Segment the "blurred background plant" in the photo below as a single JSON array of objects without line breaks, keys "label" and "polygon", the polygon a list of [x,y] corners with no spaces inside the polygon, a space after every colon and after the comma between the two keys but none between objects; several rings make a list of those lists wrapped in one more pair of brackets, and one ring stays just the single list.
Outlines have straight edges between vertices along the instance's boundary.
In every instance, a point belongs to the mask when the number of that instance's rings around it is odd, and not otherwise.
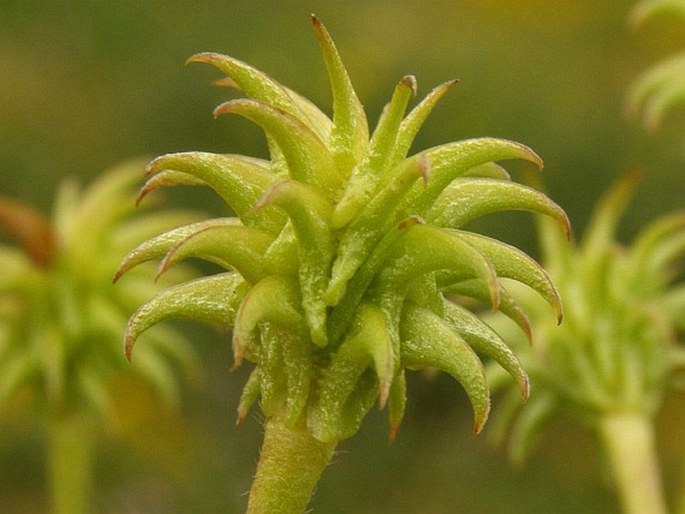
[{"label": "blurred background plant", "polygon": [[[81,191],[74,180],[65,181],[56,196],[52,216],[48,218],[27,204],[0,197],[0,229],[14,238],[19,245],[0,244],[0,410],[6,418],[30,409],[44,428],[51,510],[56,514],[84,514],[96,511],[92,491],[98,445],[105,434],[120,429],[114,395],[120,394],[113,381],[141,380],[170,406],[179,400],[178,375],[192,371],[195,357],[178,331],[169,328],[150,333],[149,345],[132,367],[121,356],[121,331],[131,310],[142,300],[148,299],[165,284],[149,285],[144,269],[139,271],[136,282],[126,281],[114,289],[111,271],[128,247],[171,225],[193,219],[192,213],[177,210],[172,213],[149,211],[133,217],[132,188],[139,182],[141,163],[132,162],[105,172],[87,188]],[[178,275],[188,277],[188,270],[180,269]]]},{"label": "blurred background plant", "polygon": [[[419,4],[408,0],[287,2],[257,0],[177,2],[89,1],[2,0],[0,14],[0,141],[0,192],[29,202],[46,211],[59,181],[71,174],[87,180],[111,164],[136,155],[195,149],[223,151],[266,156],[266,148],[249,122],[213,123],[206,115],[226,94],[203,87],[201,72],[180,67],[188,55],[211,48],[254,64],[320,105],[330,105],[327,82],[317,49],[312,45],[308,14],[314,9],[332,32],[371,119],[376,119],[398,77],[409,72],[421,77],[421,84],[437,84],[449,75],[462,79],[415,141],[418,148],[437,142],[488,135],[519,140],[535,149],[545,161],[544,181],[549,194],[567,211],[575,231],[582,234],[595,201],[614,179],[615,171],[641,164],[650,169],[619,229],[618,240],[629,240],[643,221],[683,205],[684,185],[681,111],[673,111],[658,133],[649,133],[622,115],[627,87],[649,65],[685,46],[681,19],[664,16],[635,32],[626,22],[634,2],[515,0],[428,0]],[[392,447],[385,445],[385,416],[373,412],[357,437],[345,443],[321,483],[312,508],[329,514],[412,511],[429,513],[476,512],[487,514],[541,512],[602,514],[613,511],[613,492],[600,478],[592,437],[574,424],[558,420],[542,436],[526,467],[514,474],[500,452],[483,437],[468,439],[471,421],[467,396],[460,396],[448,378],[410,383],[411,399],[400,436]],[[201,391],[184,389],[182,421],[166,419],[139,390],[123,387],[132,407],[121,421],[138,452],[125,451],[117,440],[101,449],[97,467],[98,493],[105,504],[146,505],[145,512],[242,512],[259,444],[259,419],[248,418],[242,431],[233,430],[242,377],[226,376],[230,353],[211,331],[191,327],[206,379]],[[41,512],[43,483],[35,471],[39,464],[37,419],[14,410],[0,417],[0,512]],[[671,497],[681,485],[675,478],[685,458],[684,402],[670,395],[656,419],[666,489]],[[531,223],[526,215],[479,219],[477,228],[535,254],[532,230],[511,230],[514,226]],[[184,200],[223,216],[223,205],[213,197],[191,189]],[[368,479],[381,471],[389,479],[384,483]],[[157,423],[145,423],[145,416],[156,417]],[[132,512],[130,505],[113,511]],[[216,76],[207,69],[206,81]]]},{"label": "blurred background plant", "polygon": [[[564,322],[559,326],[547,322],[544,309],[528,291],[517,288],[524,310],[530,314],[534,341],[532,345],[520,330],[502,327],[495,319],[492,324],[508,341],[513,341],[531,380],[531,398],[524,406],[509,391],[505,395],[500,410],[496,409],[493,434],[500,441],[508,439],[512,461],[521,464],[540,433],[556,417],[565,415],[587,426],[597,436],[625,513],[667,513],[655,440],[654,419],[670,389],[682,380],[685,363],[685,348],[680,344],[685,333],[685,285],[682,274],[685,257],[685,210],[666,215],[644,226],[629,246],[621,246],[615,238],[620,219],[639,181],[639,173],[629,173],[616,182],[599,203],[581,241],[574,245],[567,245],[544,220],[539,220],[544,265],[557,286],[564,301]],[[488,366],[488,377],[494,390],[508,384],[508,380],[492,366]]]},{"label": "blurred background plant", "polygon": [[[628,110],[635,115],[640,114],[646,127],[653,130],[659,127],[662,123],[664,116],[675,108],[685,104],[685,52],[681,51],[670,57],[657,63],[644,72],[631,86],[628,95]],[[676,18],[685,23],[685,0],[646,0],[637,4],[631,13],[631,21],[636,26],[640,26],[651,20],[660,16]]]}]

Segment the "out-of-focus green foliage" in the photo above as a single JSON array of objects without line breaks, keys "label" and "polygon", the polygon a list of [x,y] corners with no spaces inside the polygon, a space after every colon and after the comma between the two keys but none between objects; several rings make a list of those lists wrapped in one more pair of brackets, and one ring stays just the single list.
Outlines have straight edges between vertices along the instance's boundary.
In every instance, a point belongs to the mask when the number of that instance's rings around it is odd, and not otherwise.
[{"label": "out-of-focus green foliage", "polygon": [[[685,104],[685,52],[680,52],[653,66],[641,75],[630,88],[628,96],[628,109],[634,113],[641,112],[645,124],[649,129],[654,129],[661,125],[665,115],[676,107]],[[637,4],[632,14],[632,20],[635,25],[644,24],[647,20],[660,15],[671,15],[685,22],[685,0],[646,0]]]},{"label": "out-of-focus green foliage", "polygon": [[[0,244],[0,412],[5,416],[23,403],[28,403],[36,416],[46,424],[49,478],[54,513],[77,514],[91,510],[90,485],[93,481],[92,448],[102,427],[111,429],[117,422],[112,387],[116,379],[135,376],[141,379],[170,405],[179,401],[178,373],[192,367],[194,355],[178,332],[172,329],[151,334],[150,347],[135,366],[127,367],[120,354],[121,331],[130,310],[159,290],[160,285],[146,285],[131,281],[115,289],[111,283],[112,269],[125,248],[172,224],[194,219],[191,213],[178,210],[173,213],[138,212],[139,216],[131,217],[135,207],[130,200],[133,185],[138,182],[141,163],[131,162],[105,172],[83,191],[74,180],[66,181],[57,193],[52,215],[48,218],[27,204],[0,197],[0,230],[17,240],[17,245]],[[140,269],[137,280],[144,280],[145,272]],[[188,276],[188,270],[179,269],[181,276]]]},{"label": "out-of-focus green foliage", "polygon": [[[599,204],[583,238],[573,245],[566,245],[543,219],[539,224],[546,268],[557,285],[565,302],[565,320],[558,326],[547,322],[544,308],[528,290],[516,288],[522,303],[530,313],[534,339],[533,346],[510,324],[508,330],[494,322],[516,345],[531,379],[531,386],[536,392],[525,405],[515,399],[510,388],[496,422],[498,439],[511,433],[509,449],[514,460],[520,463],[551,419],[566,414],[596,430],[606,416],[616,414],[636,414],[651,420],[662,406],[666,394],[682,375],[685,359],[682,337],[685,332],[685,284],[682,280],[682,262],[685,257],[685,210],[675,212],[645,225],[630,245],[620,245],[615,238],[621,217],[639,182],[638,174],[633,173],[625,176],[612,187]],[[507,385],[507,379],[492,365],[488,371],[492,387],[499,389]]]},{"label": "out-of-focus green foliage", "polygon": [[[91,178],[113,163],[138,155],[192,149],[264,156],[266,149],[247,122],[213,123],[205,115],[226,93],[200,86],[214,75],[180,67],[188,55],[208,48],[242,57],[323,106],[331,102],[316,48],[312,48],[307,16],[314,9],[332,32],[370,117],[376,118],[400,74],[414,73],[432,85],[451,75],[461,80],[417,140],[417,145],[488,134],[523,141],[545,159],[544,179],[550,195],[565,208],[576,230],[581,233],[596,199],[620,170],[644,163],[650,172],[619,232],[619,239],[634,233],[641,221],[681,205],[685,190],[682,160],[682,120],[675,115],[657,134],[646,134],[636,123],[621,116],[626,87],[649,65],[685,46],[681,20],[663,16],[635,32],[626,21],[634,2],[520,0],[334,1],[201,0],[192,3],[155,0],[148,2],[5,0],[0,3],[0,192],[47,208],[58,183],[68,174]],[[385,417],[373,413],[357,439],[346,443],[320,485],[314,508],[321,512],[481,512],[485,514],[543,512],[605,514],[608,495],[593,467],[594,449],[586,434],[562,422],[554,426],[555,444],[543,437],[529,467],[514,475],[499,452],[489,447],[484,437],[463,445],[456,432],[469,433],[468,401],[455,399],[453,382],[439,378],[432,382],[415,381],[400,440],[392,447],[383,447]],[[240,512],[240,494],[248,489],[257,449],[257,420],[249,417],[240,431],[233,431],[234,415],[226,406],[236,404],[242,379],[225,375],[229,359],[225,343],[209,332],[194,337],[207,367],[203,390],[186,392],[184,425],[145,423],[158,413],[145,397],[130,390],[130,417],[120,421],[138,434],[130,439],[147,458],[135,458],[120,442],[102,450],[102,504],[120,506],[119,512]],[[0,420],[0,511],[41,512],[40,481],[35,472],[41,461],[35,418],[15,414]],[[682,405],[670,401],[659,419],[665,468],[679,469],[684,458]],[[511,228],[521,217],[480,221],[480,227],[532,250],[532,240],[518,241]],[[224,215],[223,207],[208,196],[190,196],[191,200]],[[365,478],[380,472],[394,475],[387,488]]]}]

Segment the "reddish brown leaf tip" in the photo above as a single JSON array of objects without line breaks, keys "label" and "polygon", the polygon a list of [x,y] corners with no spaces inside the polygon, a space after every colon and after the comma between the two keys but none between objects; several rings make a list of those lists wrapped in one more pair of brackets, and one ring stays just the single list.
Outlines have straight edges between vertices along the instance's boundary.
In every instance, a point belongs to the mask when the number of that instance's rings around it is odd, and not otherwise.
[{"label": "reddish brown leaf tip", "polygon": [[399,429],[399,425],[394,425],[392,426],[391,426],[389,431],[388,438],[390,444],[393,444],[396,440]]},{"label": "reddish brown leaf tip", "polygon": [[402,78],[401,83],[410,89],[412,93],[412,97],[416,97],[418,88],[417,83],[415,76],[411,75],[407,75]]},{"label": "reddish brown leaf tip", "polygon": [[131,359],[133,347],[135,343],[135,338],[134,338],[129,335],[128,334],[125,338],[124,343],[124,351],[126,358],[131,363]]}]

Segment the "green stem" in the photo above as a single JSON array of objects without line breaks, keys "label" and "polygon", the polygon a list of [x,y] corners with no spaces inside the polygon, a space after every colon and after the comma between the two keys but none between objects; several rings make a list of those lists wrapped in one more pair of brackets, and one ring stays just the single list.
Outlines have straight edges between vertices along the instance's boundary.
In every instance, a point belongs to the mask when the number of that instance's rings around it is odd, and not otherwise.
[{"label": "green stem", "polygon": [[48,470],[53,514],[86,514],[92,512],[91,498],[93,462],[93,446],[92,427],[77,415],[56,415],[50,419],[48,447]]},{"label": "green stem", "polygon": [[302,514],[308,504],[314,489],[323,471],[332,457],[336,443],[324,443],[314,438],[305,426],[288,427],[280,418],[274,417],[267,421],[265,434],[256,475],[251,489],[248,507],[248,514],[266,514],[270,513],[289,514]]},{"label": "green stem", "polygon": [[600,422],[600,433],[608,453],[613,471],[616,485],[625,514],[666,514],[667,512],[655,448],[652,420],[646,415],[637,413],[621,413],[606,415]]}]

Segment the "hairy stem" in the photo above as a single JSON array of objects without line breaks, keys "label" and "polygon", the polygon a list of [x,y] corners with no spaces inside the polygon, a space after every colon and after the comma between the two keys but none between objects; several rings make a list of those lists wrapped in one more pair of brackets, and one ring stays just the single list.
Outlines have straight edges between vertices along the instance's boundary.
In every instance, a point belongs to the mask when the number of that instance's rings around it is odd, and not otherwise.
[{"label": "hairy stem", "polygon": [[652,420],[646,415],[638,413],[607,414],[600,422],[600,433],[609,456],[614,476],[616,487],[626,514],[667,514],[667,509],[664,497],[658,462],[655,449]]},{"label": "hairy stem", "polygon": [[303,424],[295,427],[288,427],[279,417],[273,417],[267,421],[265,435],[256,475],[251,489],[248,507],[248,514],[264,514],[277,512],[281,514],[302,514],[323,471],[332,457],[336,443],[324,443],[314,438]]},{"label": "hairy stem", "polygon": [[50,419],[48,447],[48,470],[53,514],[86,514],[92,511],[91,497],[93,473],[93,448],[92,427],[78,416],[70,415],[57,415]]}]

